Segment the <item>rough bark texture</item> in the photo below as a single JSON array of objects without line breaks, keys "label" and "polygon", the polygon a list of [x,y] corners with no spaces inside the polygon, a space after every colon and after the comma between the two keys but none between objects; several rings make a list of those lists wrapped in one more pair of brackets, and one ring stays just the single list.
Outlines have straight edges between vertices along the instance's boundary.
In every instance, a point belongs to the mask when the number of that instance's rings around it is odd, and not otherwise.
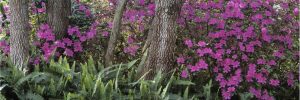
[{"label": "rough bark texture", "polygon": [[11,13],[10,22],[10,55],[12,62],[16,67],[24,72],[24,73],[27,72],[27,63],[29,56],[29,33],[30,27],[29,23],[28,6],[28,0],[10,0],[9,4]]},{"label": "rough bark texture", "polygon": [[55,33],[57,38],[62,38],[67,32],[68,27],[69,23],[69,18],[68,18],[71,14],[71,0],[47,0],[46,7],[46,11],[48,16],[47,17],[47,22],[51,27],[52,28],[54,33]]},{"label": "rough bark texture", "polygon": [[175,45],[176,39],[176,19],[178,18],[183,1],[181,0],[157,0],[155,1],[156,7],[156,11],[152,28],[150,31],[151,33],[147,36],[149,36],[150,46],[148,51],[148,55],[144,70],[139,74],[144,74],[149,71],[148,76],[147,74],[146,79],[152,79],[155,74],[160,70],[164,73],[168,73],[172,68],[174,60],[174,51],[176,44]]},{"label": "rough bark texture", "polygon": [[115,12],[113,23],[112,34],[110,36],[109,43],[108,41],[108,46],[105,56],[105,65],[108,66],[112,65],[113,56],[115,47],[116,47],[116,43],[119,33],[120,35],[120,30],[121,26],[122,16],[126,6],[126,4],[128,0],[119,0],[119,2]]}]

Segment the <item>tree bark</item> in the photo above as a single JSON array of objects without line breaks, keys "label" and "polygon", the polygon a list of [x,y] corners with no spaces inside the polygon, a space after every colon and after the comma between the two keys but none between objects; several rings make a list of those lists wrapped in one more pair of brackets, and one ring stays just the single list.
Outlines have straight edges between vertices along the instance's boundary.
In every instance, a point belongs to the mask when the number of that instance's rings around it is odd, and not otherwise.
[{"label": "tree bark", "polygon": [[58,39],[61,39],[67,32],[68,27],[69,23],[69,18],[68,18],[71,14],[71,0],[47,0],[46,4],[47,22],[50,26]]},{"label": "tree bark", "polygon": [[12,61],[12,62],[18,69],[23,71],[25,74],[28,70],[27,65],[27,62],[29,58],[29,36],[30,26],[29,22],[28,5],[28,0],[10,0],[9,4],[11,13],[10,22],[10,57]]},{"label": "tree bark", "polygon": [[116,42],[118,37],[120,33],[121,23],[124,10],[125,10],[126,4],[129,1],[127,0],[119,0],[118,5],[115,12],[113,23],[112,34],[110,36],[109,43],[108,41],[108,46],[105,56],[105,63],[106,67],[112,65],[113,57],[114,50],[116,46]]},{"label": "tree bark", "polygon": [[148,36],[149,47],[147,59],[146,61],[144,70],[141,72],[139,76],[141,76],[149,71],[149,75],[146,75],[146,79],[151,79],[155,76],[156,72],[161,71],[164,73],[169,73],[170,69],[172,69],[174,62],[174,51],[176,44],[176,31],[177,25],[176,20],[179,16],[179,15],[183,1],[181,0],[156,0],[155,2],[156,6],[156,10],[154,19],[152,27],[150,31],[151,32]]}]

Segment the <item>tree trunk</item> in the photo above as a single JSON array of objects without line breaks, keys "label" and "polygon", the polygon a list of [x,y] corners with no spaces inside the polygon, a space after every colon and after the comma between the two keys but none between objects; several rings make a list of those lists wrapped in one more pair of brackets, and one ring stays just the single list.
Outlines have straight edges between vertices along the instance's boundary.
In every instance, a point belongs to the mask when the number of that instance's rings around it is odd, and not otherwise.
[{"label": "tree trunk", "polygon": [[146,61],[144,70],[140,73],[140,77],[141,76],[149,71],[149,74],[146,75],[146,79],[153,79],[153,78],[157,72],[161,70],[164,73],[169,73],[170,69],[172,69],[174,60],[174,51],[176,44],[176,31],[177,25],[176,20],[179,16],[180,11],[183,1],[181,0],[157,0],[155,1],[156,7],[156,11],[152,28],[150,31],[151,32],[148,37],[149,38],[150,38],[148,42],[150,42],[149,44],[150,46],[148,52],[147,60]]},{"label": "tree trunk", "polygon": [[69,23],[69,18],[68,18],[71,14],[71,0],[47,0],[46,7],[47,18],[47,22],[50,26],[58,39],[61,39],[67,32],[68,27]]},{"label": "tree trunk", "polygon": [[27,64],[27,62],[29,58],[29,34],[30,28],[28,10],[28,0],[10,0],[9,4],[11,13],[10,22],[10,55],[12,62],[17,68],[21,70],[25,73],[28,71]]},{"label": "tree trunk", "polygon": [[124,10],[125,10],[126,4],[128,0],[119,0],[118,5],[115,12],[113,23],[112,34],[110,36],[109,43],[108,41],[108,46],[105,56],[105,63],[106,67],[112,65],[113,56],[114,50],[116,46],[116,42],[118,37],[120,33],[121,23]]}]

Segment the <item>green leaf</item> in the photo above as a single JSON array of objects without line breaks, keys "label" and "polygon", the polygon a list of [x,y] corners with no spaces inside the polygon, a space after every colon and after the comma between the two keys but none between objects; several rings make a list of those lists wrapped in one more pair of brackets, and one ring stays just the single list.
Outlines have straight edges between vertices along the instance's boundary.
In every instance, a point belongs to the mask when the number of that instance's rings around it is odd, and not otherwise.
[{"label": "green leaf", "polygon": [[8,84],[4,84],[0,86],[0,94],[1,92],[4,88],[8,86]]},{"label": "green leaf", "polygon": [[171,86],[171,85],[174,80],[174,75],[175,71],[173,71],[173,73],[168,83],[165,88],[164,87],[162,94],[161,92],[161,97],[164,98],[165,98],[168,91]]},{"label": "green leaf", "polygon": [[211,81],[210,79],[209,83],[204,86],[203,87],[204,90],[203,91],[205,95],[206,100],[210,100],[212,98],[211,95],[212,79]]},{"label": "green leaf", "polygon": [[116,79],[115,84],[115,91],[119,90],[118,89],[118,85],[119,75],[121,69],[121,65],[120,65],[117,72],[116,77],[115,81]]},{"label": "green leaf", "polygon": [[67,100],[75,100],[73,99],[78,100],[84,100],[84,97],[79,94],[72,93],[68,93],[66,99]]},{"label": "green leaf", "polygon": [[111,100],[112,99],[113,87],[113,83],[114,82],[110,81],[106,84],[105,88],[106,96],[107,100]]},{"label": "green leaf", "polygon": [[188,85],[184,92],[183,98],[184,100],[188,100],[189,92],[189,87]]},{"label": "green leaf", "polygon": [[251,93],[246,92],[244,93],[239,93],[240,99],[241,100],[249,100],[254,97],[253,96]]},{"label": "green leaf", "polygon": [[153,84],[151,88],[153,89],[157,89],[158,87],[158,85],[160,85],[163,75],[162,76],[162,71],[159,71],[154,78],[153,82],[152,80]]},{"label": "green leaf", "polygon": [[141,61],[138,66],[137,69],[137,73],[141,73],[142,69],[144,68],[144,64],[145,64],[148,52],[148,49],[146,49],[146,50],[142,57]]},{"label": "green leaf", "polygon": [[136,65],[136,62],[140,59],[137,59],[132,61],[127,64],[128,69],[130,69],[135,63]]},{"label": "green leaf", "polygon": [[97,72],[94,61],[92,57],[93,56],[89,56],[89,58],[87,64],[89,72],[95,74]]},{"label": "green leaf", "polygon": [[[44,100],[44,99],[41,95],[32,93],[33,92],[28,92],[25,96],[25,100]],[[22,99],[23,99],[23,98],[22,97]]]},{"label": "green leaf", "polygon": [[173,84],[176,85],[195,85],[195,83],[191,82],[192,81],[180,80],[174,80]]},{"label": "green leaf", "polygon": [[37,80],[35,79],[39,77],[37,76],[43,76],[50,77],[51,75],[52,74],[41,72],[34,72],[20,79],[16,82],[16,85],[17,89],[21,89],[19,88],[23,83],[33,80]]},{"label": "green leaf", "polygon": [[149,70],[149,71],[145,73],[142,77],[135,82],[131,83],[129,83],[129,85],[133,85],[134,86],[139,83],[143,80],[144,80],[145,76],[152,70]]},{"label": "green leaf", "polygon": [[2,95],[0,91],[0,100],[6,100],[5,96]]},{"label": "green leaf", "polygon": [[148,87],[145,83],[146,82],[142,81],[140,87],[140,91],[142,99],[150,99],[148,98],[152,95],[148,95],[151,93],[149,93],[150,91]]}]

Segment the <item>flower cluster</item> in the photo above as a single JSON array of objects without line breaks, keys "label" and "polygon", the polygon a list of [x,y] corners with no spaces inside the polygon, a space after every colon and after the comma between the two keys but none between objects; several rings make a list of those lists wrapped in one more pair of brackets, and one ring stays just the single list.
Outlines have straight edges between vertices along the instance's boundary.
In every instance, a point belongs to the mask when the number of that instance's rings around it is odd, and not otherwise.
[{"label": "flower cluster", "polygon": [[[96,29],[98,24],[96,21],[90,28],[89,30],[83,33],[81,33],[80,29],[77,27],[69,27],[67,33],[68,33],[67,36],[61,39],[59,39],[55,38],[55,34],[52,31],[52,30],[48,24],[42,24],[37,32],[37,38],[41,40],[34,42],[34,45],[40,48],[43,54],[43,60],[48,61],[51,56],[53,55],[57,57],[63,55],[67,56],[72,57],[77,53],[82,52],[83,50],[82,44],[86,41],[95,37],[97,29],[96,31]],[[35,60],[35,64],[36,63],[41,60]]]},{"label": "flower cluster", "polygon": [[10,50],[10,46],[9,45],[5,40],[1,40],[0,43],[0,52],[1,50],[4,54],[8,55]]},{"label": "flower cluster", "polygon": [[135,41],[135,40],[133,36],[129,36],[127,40],[128,45],[125,49],[124,47],[124,53],[127,53],[133,56],[135,56],[137,52],[137,50],[141,47],[133,41]]},{"label": "flower cluster", "polygon": [[39,13],[45,13],[46,11],[46,5],[45,0],[38,0],[40,1],[36,1],[32,2],[31,7],[31,11],[36,14]]},{"label": "flower cluster", "polygon": [[[141,37],[141,34],[138,33],[145,33],[145,27],[149,27],[147,23],[151,22],[151,17],[153,17],[155,13],[155,5],[153,0],[135,0],[137,1],[132,1],[128,2],[127,6],[128,6],[124,12],[122,19],[122,23],[125,23],[126,27],[128,27],[128,30],[121,30],[124,31],[128,31],[127,46],[123,48],[123,52],[128,54],[132,56],[136,56],[136,52],[137,54],[139,47],[140,49],[140,43],[143,42],[144,42],[145,38]],[[111,0],[108,2],[110,2],[112,7],[116,8],[116,0]],[[105,31],[105,32],[102,33],[103,36],[107,36],[109,33]],[[112,22],[109,23],[109,28],[112,28]]]},{"label": "flower cluster", "polygon": [[[181,16],[177,21],[183,33],[190,32],[187,34],[183,34],[182,40],[185,47],[178,58],[177,59],[177,64],[186,66],[181,73],[182,78],[187,78],[189,73],[193,73],[201,71],[207,71],[204,69],[210,69],[214,70],[210,73],[215,75],[215,79],[219,84],[224,99],[231,99],[231,96],[236,92],[243,81],[247,82],[247,84],[259,84],[259,87],[266,88],[270,86],[275,88],[282,84],[283,80],[279,80],[279,76],[274,75],[281,61],[290,57],[291,61],[297,62],[297,58],[293,57],[299,55],[294,55],[297,51],[297,47],[293,46],[296,37],[295,35],[299,29],[299,24],[296,20],[298,16],[299,11],[297,6],[285,6],[287,5],[300,4],[296,1],[284,2],[285,1],[264,0],[256,0],[252,1],[234,0],[227,1],[223,0],[219,0],[217,1],[186,1],[182,7]],[[275,99],[268,93],[267,88],[263,91],[253,88],[255,87],[250,85],[242,87],[250,87],[250,93],[259,99],[270,100]],[[287,80],[289,86],[293,85],[295,80],[293,73],[289,73]],[[278,23],[285,23],[281,29],[275,29],[278,25]],[[275,6],[279,5],[279,11]],[[204,62],[211,62],[208,64]]]}]

